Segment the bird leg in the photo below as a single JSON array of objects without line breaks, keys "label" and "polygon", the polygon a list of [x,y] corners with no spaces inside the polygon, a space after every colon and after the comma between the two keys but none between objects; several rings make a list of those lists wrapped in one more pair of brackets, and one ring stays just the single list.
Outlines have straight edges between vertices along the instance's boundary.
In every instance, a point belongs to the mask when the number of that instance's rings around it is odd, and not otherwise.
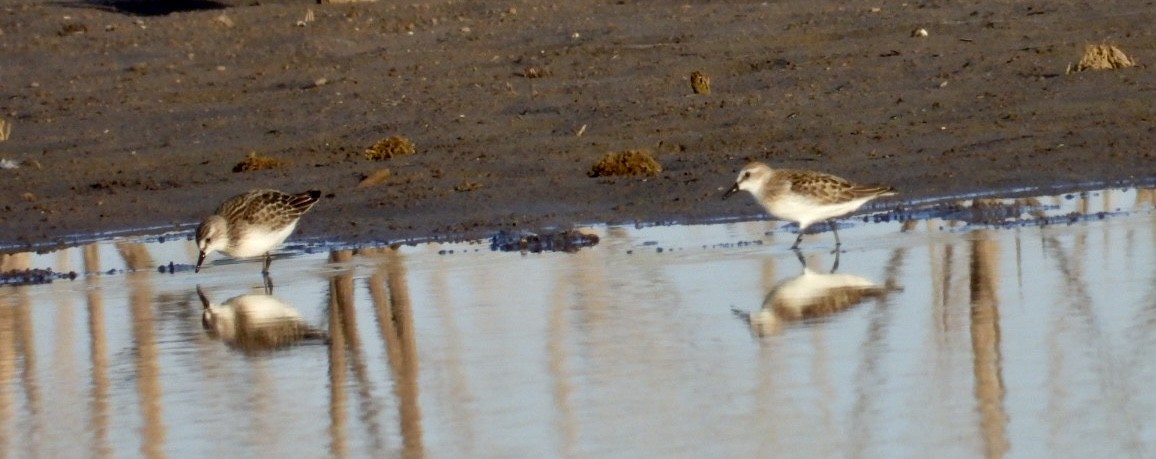
[{"label": "bird leg", "polygon": [[274,286],[271,277],[268,273],[263,273],[263,277],[265,293],[267,295],[272,295]]},{"label": "bird leg", "polygon": [[266,252],[263,266],[262,273],[263,274],[267,275],[269,273],[269,269],[271,262],[271,256],[269,252]]},{"label": "bird leg", "polygon": [[804,232],[802,228],[800,228],[798,237],[797,238],[794,243],[790,248],[790,250],[798,250],[798,247],[800,243],[801,243],[803,238]]},{"label": "bird leg", "polygon": [[834,235],[836,242],[836,247],[833,253],[838,253],[841,245],[841,242],[839,238],[837,230],[837,226],[833,220],[828,220],[827,222],[831,229]]},{"label": "bird leg", "polygon": [[840,251],[836,250],[834,254],[835,258],[832,267],[830,271],[830,274],[834,274],[836,270],[837,270],[839,266],[840,256]]},{"label": "bird leg", "polygon": [[795,248],[791,250],[793,250],[798,260],[805,269],[806,267],[806,262],[800,249],[796,248]]}]

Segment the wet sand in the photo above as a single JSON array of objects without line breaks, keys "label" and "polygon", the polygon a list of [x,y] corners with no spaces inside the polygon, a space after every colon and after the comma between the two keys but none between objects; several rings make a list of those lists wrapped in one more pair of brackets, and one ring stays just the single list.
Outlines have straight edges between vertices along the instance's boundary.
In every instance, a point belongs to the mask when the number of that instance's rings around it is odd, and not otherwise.
[{"label": "wet sand", "polygon": [[[900,188],[902,199],[924,199],[970,192],[1042,187],[1054,193],[1086,183],[1129,184],[1153,179],[1152,142],[1156,135],[1156,79],[1147,65],[1156,54],[1156,11],[1145,1],[879,4],[877,10],[859,2],[462,2],[319,4],[302,1],[218,3],[190,0],[179,2],[4,2],[0,18],[0,116],[14,125],[9,140],[0,143],[0,156],[21,166],[0,171],[0,244],[7,252],[29,244],[63,243],[93,232],[143,232],[187,228],[229,196],[251,188],[322,189],[327,197],[300,226],[298,236],[359,242],[484,236],[498,230],[560,228],[589,223],[694,222],[723,217],[754,218],[762,213],[751,199],[718,199],[739,168],[752,159],[783,167],[820,169],[862,182],[882,182]],[[590,178],[586,173],[603,154],[628,149],[648,149],[664,166],[660,176],[646,178]],[[1112,42],[1141,63],[1139,68],[1066,74],[1086,43]],[[410,138],[418,152],[384,161],[367,160],[362,151],[392,134]],[[256,172],[232,172],[252,152],[285,161],[286,167]],[[711,77],[710,95],[692,94],[689,75],[697,70]],[[380,186],[357,188],[362,177],[387,168],[391,177]],[[911,37],[918,27],[929,31],[928,37]]]}]

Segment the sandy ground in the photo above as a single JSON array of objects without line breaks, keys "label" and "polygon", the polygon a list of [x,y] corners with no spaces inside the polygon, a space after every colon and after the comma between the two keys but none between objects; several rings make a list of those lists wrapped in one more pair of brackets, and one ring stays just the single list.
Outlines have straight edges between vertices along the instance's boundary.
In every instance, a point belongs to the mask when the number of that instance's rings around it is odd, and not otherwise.
[{"label": "sandy ground", "polygon": [[[485,236],[500,229],[562,228],[586,223],[697,222],[719,217],[757,218],[761,211],[750,198],[719,200],[745,162],[759,159],[776,166],[821,169],[858,181],[890,183],[908,200],[1036,186],[1072,189],[1090,182],[1149,183],[1156,174],[1151,146],[1156,138],[1156,81],[1148,64],[1156,57],[1156,10],[1151,1],[919,2],[793,1],[782,2],[538,1],[452,1],[319,4],[303,1],[64,1],[4,1],[0,10],[0,116],[13,126],[10,138],[0,144],[0,156],[21,166],[0,171],[0,244],[9,252],[27,244],[63,243],[93,232],[149,232],[190,227],[223,199],[249,188],[322,189],[326,197],[300,226],[298,236],[354,242]],[[649,149],[663,165],[661,176],[647,178],[590,178],[586,173],[603,154],[627,149]],[[1087,43],[1112,42],[1141,63],[1136,69],[1065,74]],[[413,141],[418,153],[382,161],[367,160],[362,152],[377,140],[396,134]],[[252,152],[286,161],[282,169],[233,173],[234,166]],[[711,95],[693,95],[689,75],[696,70],[711,76]],[[364,175],[389,168],[389,181],[370,188],[356,187]],[[911,37],[918,27],[930,32],[926,38]]]}]

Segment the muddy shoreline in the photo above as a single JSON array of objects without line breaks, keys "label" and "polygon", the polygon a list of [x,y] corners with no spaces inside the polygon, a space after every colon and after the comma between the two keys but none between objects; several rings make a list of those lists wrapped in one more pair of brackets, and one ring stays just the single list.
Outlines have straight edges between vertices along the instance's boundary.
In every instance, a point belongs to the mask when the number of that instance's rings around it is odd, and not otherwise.
[{"label": "muddy shoreline", "polygon": [[[317,4],[308,1],[248,2],[45,2],[4,2],[0,20],[0,51],[12,65],[0,65],[0,115],[14,127],[0,155],[20,167],[0,170],[0,244],[6,251],[73,243],[80,235],[146,233],[188,229],[223,199],[249,188],[322,189],[327,196],[299,227],[296,238],[364,242],[485,237],[499,230],[559,228],[596,223],[702,222],[722,218],[760,218],[761,210],[749,199],[719,200],[739,168],[752,159],[783,167],[820,169],[858,181],[893,184],[907,201],[987,191],[1038,188],[1057,193],[1087,187],[1152,184],[1156,119],[1156,81],[1148,64],[1156,54],[1156,13],[1146,1],[965,4],[914,3],[873,7],[833,1],[771,3],[527,2],[483,4],[472,2]],[[602,154],[629,149],[648,149],[664,167],[658,177],[590,178],[586,173]],[[1086,43],[1113,42],[1142,64],[1134,69],[1066,74]],[[417,153],[381,161],[365,159],[364,149],[393,134],[412,140]],[[254,153],[282,160],[284,168],[235,173],[234,165]],[[693,94],[689,75],[697,70],[711,77],[711,95]],[[361,179],[383,168],[391,172],[384,184],[358,189]],[[911,36],[920,27],[928,37]]]}]

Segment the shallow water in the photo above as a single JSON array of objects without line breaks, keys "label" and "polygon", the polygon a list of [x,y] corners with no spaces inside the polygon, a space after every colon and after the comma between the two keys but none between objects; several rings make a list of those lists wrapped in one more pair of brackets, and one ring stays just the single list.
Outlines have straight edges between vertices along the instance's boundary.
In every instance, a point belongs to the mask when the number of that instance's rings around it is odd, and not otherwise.
[{"label": "shallow water", "polygon": [[[126,239],[48,253],[4,256],[4,268],[42,268],[91,274],[49,284],[0,287],[0,457],[204,457],[208,456],[653,457],[977,457],[1145,457],[1156,451],[1156,352],[1156,191],[1112,190],[1069,196],[973,201],[907,213],[921,219],[855,218],[840,225],[844,251],[833,274],[832,233],[810,234],[802,244],[807,271],[787,248],[795,234],[767,221],[694,226],[582,228],[602,242],[574,253],[492,253],[486,241],[316,253],[291,250],[273,262],[274,295],[265,297],[259,263],[214,259],[203,272],[160,273],[156,266],[195,262],[195,247],[182,236],[163,243]],[[204,324],[198,284],[212,308],[212,320]]]}]

